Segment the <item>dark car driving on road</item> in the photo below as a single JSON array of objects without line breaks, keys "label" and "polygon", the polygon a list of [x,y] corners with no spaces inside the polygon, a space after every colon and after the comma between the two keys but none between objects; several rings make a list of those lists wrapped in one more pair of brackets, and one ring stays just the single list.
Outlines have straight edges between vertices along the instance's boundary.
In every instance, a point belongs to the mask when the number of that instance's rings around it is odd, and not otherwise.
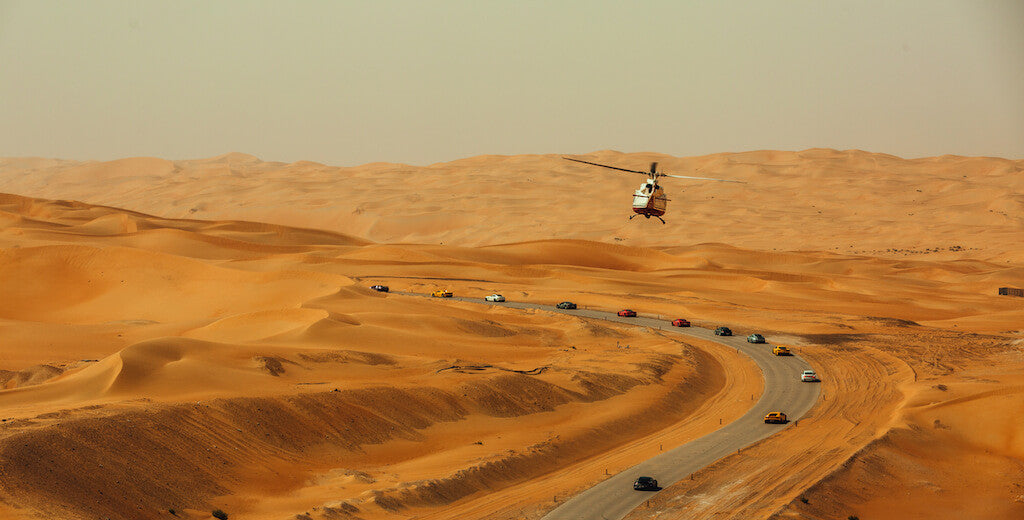
[{"label": "dark car driving on road", "polygon": [[745,339],[749,343],[758,343],[758,344],[767,342],[764,336],[760,334],[755,333],[750,335]]},{"label": "dark car driving on road", "polygon": [[660,490],[657,480],[651,477],[645,476],[641,476],[635,480],[633,486],[634,490]]},{"label": "dark car driving on road", "polygon": [[370,287],[371,289],[380,292],[389,292],[389,288],[388,286],[380,285],[374,285]]},{"label": "dark car driving on road", "polygon": [[557,303],[556,308],[561,309],[569,309],[567,310],[577,309],[577,305],[575,303],[567,301]]},{"label": "dark car driving on road", "polygon": [[714,334],[717,336],[732,336],[732,330],[724,326],[720,326],[715,329]]}]

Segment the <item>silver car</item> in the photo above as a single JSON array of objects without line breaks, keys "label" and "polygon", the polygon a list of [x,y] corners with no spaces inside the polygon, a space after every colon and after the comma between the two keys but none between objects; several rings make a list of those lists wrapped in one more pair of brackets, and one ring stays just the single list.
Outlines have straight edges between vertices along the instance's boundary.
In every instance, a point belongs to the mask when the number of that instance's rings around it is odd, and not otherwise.
[{"label": "silver car", "polygon": [[504,302],[506,301],[505,297],[499,294],[493,294],[485,297],[485,300],[491,302]]},{"label": "silver car", "polygon": [[820,382],[820,380],[816,374],[814,370],[804,370],[801,375],[801,382]]}]

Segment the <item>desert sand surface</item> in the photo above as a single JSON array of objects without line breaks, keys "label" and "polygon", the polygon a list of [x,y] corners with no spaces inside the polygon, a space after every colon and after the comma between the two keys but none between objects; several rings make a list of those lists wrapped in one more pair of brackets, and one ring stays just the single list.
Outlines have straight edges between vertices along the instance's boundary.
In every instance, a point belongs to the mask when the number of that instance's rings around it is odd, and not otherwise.
[{"label": "desert sand surface", "polygon": [[753,152],[692,158],[601,152],[579,157],[639,169],[655,159],[665,171],[746,180],[748,185],[672,184],[667,224],[626,219],[630,192],[642,178],[609,173],[549,156],[479,157],[425,167],[383,164],[340,169],[312,163],[279,164],[236,153],[205,160],[128,159],[104,163],[25,158],[0,159],[0,224],[0,514],[0,518],[205,518],[217,507],[237,518],[491,518],[538,518],[565,497],[668,446],[695,438],[744,412],[762,387],[756,366],[727,347],[638,328],[553,314],[373,292],[372,283],[419,294],[445,287],[462,296],[501,293],[511,300],[547,303],[570,299],[588,308],[690,319],[697,326],[729,325],[740,336],[756,331],[793,348],[823,374],[821,402],[798,424],[663,491],[629,518],[1020,518],[1024,513],[1024,311],[1024,299],[996,296],[997,286],[1024,286],[1024,161],[950,156],[912,160],[858,151],[810,150],[799,152]]},{"label": "desert sand surface", "polygon": [[632,192],[644,177],[566,161],[556,155],[478,156],[424,167],[376,162],[354,167],[338,167],[303,161],[292,163],[266,162],[248,154],[232,153],[208,159],[178,160],[131,158],[105,162],[28,158],[0,159],[0,192],[89,202],[174,218],[255,221],[340,232],[382,243],[428,243],[467,246],[492,245],[543,239],[582,239],[644,247],[721,242],[758,251],[808,250],[890,257],[964,258],[1018,262],[1021,221],[1020,195],[1024,188],[1024,160],[952,156],[910,159],[856,150],[811,149],[802,151],[755,151],[680,158],[663,154],[602,151],[572,157],[642,171],[656,160],[663,172],[747,181],[743,184],[664,179],[670,207],[666,226],[649,226],[627,221]]}]

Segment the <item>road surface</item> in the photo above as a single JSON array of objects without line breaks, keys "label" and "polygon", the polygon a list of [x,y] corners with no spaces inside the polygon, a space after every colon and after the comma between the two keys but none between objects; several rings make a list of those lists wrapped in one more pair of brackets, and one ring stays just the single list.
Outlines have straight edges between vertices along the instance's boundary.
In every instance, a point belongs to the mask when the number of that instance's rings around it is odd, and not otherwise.
[{"label": "road surface", "polygon": [[[672,327],[668,320],[642,316],[635,318],[618,317],[615,313],[583,309],[563,310],[553,306],[515,302],[488,302],[481,298],[452,297],[456,300],[525,309],[536,309],[639,326],[647,326],[715,342],[735,348],[752,358],[762,371],[764,379],[764,392],[758,402],[740,418],[714,432],[640,463],[605,480],[568,500],[544,516],[542,520],[618,520],[650,498],[654,492],[632,490],[633,481],[639,476],[651,476],[658,480],[660,486],[667,487],[725,456],[789,427],[813,407],[819,396],[818,383],[801,383],[799,374],[810,366],[797,356],[774,356],[767,344],[750,344],[742,337],[716,337],[711,330],[694,327]],[[764,415],[772,411],[784,411],[791,422],[786,425],[763,423]],[[429,296],[415,293],[395,293],[416,296]]]}]

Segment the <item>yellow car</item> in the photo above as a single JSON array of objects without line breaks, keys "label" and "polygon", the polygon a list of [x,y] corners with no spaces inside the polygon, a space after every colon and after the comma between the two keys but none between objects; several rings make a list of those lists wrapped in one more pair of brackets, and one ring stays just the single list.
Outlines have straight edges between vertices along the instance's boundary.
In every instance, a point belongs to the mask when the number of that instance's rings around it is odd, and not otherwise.
[{"label": "yellow car", "polygon": [[445,290],[437,290],[432,293],[432,297],[449,297],[447,298],[453,297],[453,293],[451,291]]},{"label": "yellow car", "polygon": [[773,354],[777,356],[781,356],[792,355],[788,347],[780,345],[778,345],[773,348]]},{"label": "yellow car", "polygon": [[782,412],[771,412],[764,417],[764,421],[766,424],[771,423],[785,424],[788,420],[786,414]]}]

